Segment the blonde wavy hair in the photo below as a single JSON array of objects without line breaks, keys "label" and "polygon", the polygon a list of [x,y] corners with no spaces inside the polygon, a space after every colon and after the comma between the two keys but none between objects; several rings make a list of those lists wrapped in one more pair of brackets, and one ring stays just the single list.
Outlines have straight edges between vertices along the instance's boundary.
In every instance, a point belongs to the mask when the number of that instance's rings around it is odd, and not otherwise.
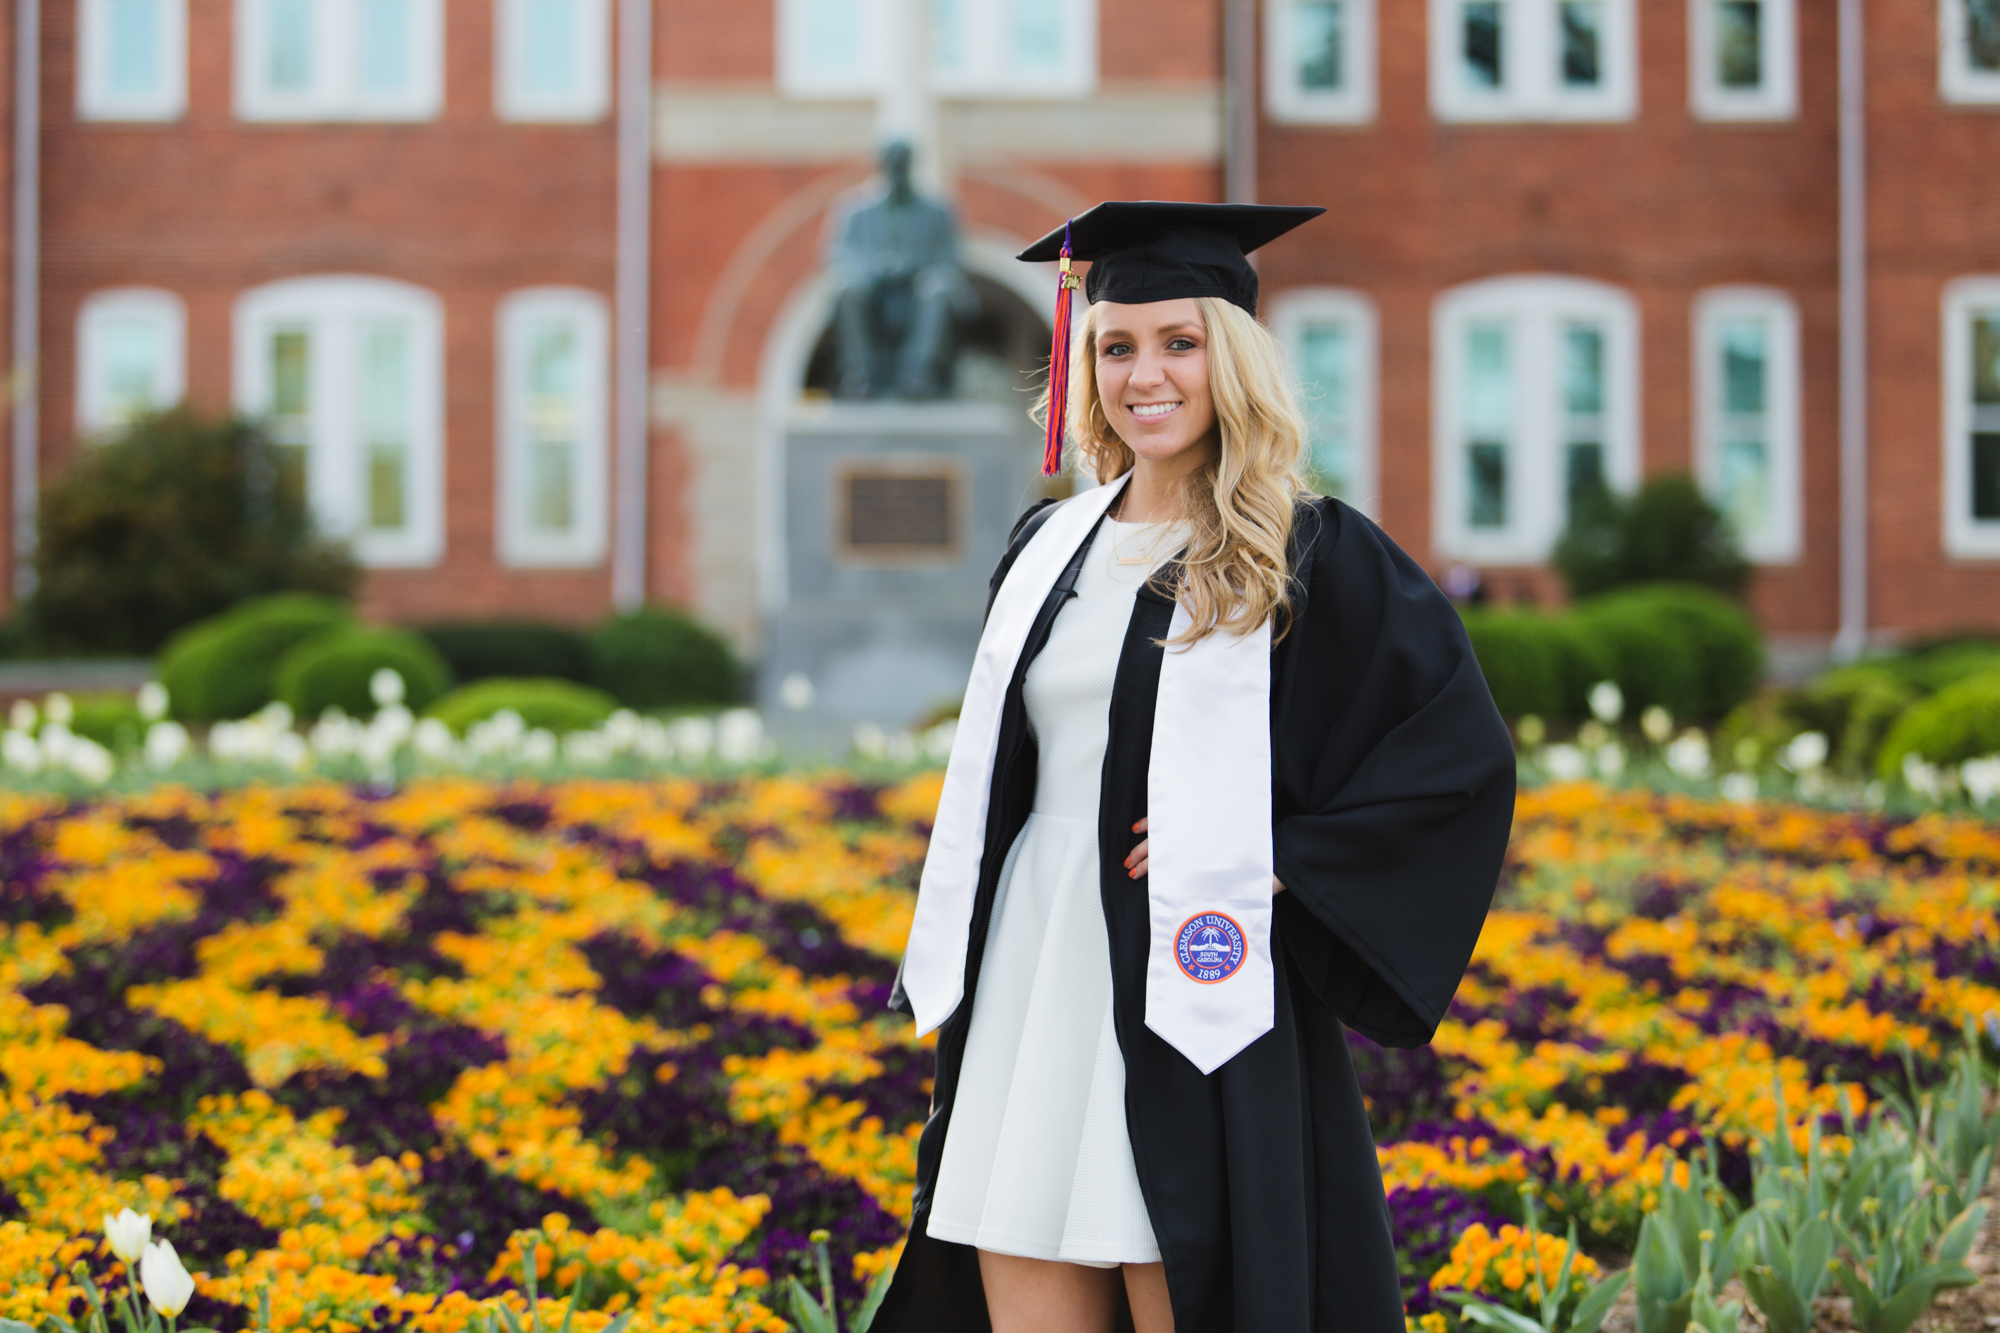
[{"label": "blonde wavy hair", "polygon": [[[1192,533],[1184,557],[1167,576],[1192,625],[1170,645],[1192,644],[1220,630],[1243,635],[1271,619],[1276,639],[1288,629],[1292,575],[1287,562],[1297,499],[1304,488],[1299,473],[1306,432],[1280,343],[1255,317],[1225,299],[1200,297],[1194,299],[1206,327],[1209,382],[1220,446],[1215,457],[1183,486],[1175,518],[1189,526]],[[1101,484],[1133,468],[1137,455],[1110,427],[1094,372],[1099,306],[1087,310],[1074,341],[1066,426],[1069,440]],[[1049,399],[1045,388],[1036,416],[1045,422]]]}]

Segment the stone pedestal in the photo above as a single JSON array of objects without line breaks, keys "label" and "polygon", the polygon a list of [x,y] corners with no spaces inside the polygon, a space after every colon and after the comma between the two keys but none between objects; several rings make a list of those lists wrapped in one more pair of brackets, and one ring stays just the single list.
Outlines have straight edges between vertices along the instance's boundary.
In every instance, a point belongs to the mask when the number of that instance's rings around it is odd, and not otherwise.
[{"label": "stone pedestal", "polygon": [[[908,726],[962,697],[982,622],[989,576],[1021,511],[1039,494],[1039,441],[1024,398],[1019,408],[984,403],[807,405],[797,412],[786,430],[780,523],[785,584],[781,607],[767,616],[758,698],[773,728],[794,748],[844,753],[856,723]],[[813,704],[802,711],[786,707],[780,686],[795,674],[812,682]]]}]

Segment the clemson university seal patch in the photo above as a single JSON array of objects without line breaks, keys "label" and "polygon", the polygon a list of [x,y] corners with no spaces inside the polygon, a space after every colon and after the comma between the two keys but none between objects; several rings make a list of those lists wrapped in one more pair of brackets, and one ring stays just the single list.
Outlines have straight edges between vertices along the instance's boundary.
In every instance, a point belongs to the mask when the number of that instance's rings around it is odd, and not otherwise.
[{"label": "clemson university seal patch", "polygon": [[1240,969],[1245,957],[1245,938],[1241,927],[1228,915],[1218,912],[1202,912],[1190,917],[1177,932],[1175,943],[1176,962],[1185,975],[1200,984],[1213,984],[1226,980]]}]

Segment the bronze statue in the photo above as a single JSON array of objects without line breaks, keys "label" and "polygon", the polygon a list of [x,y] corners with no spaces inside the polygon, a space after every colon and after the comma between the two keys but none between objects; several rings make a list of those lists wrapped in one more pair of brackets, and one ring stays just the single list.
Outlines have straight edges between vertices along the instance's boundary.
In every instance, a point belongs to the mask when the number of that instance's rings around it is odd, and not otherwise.
[{"label": "bronze statue", "polygon": [[838,290],[835,317],[838,359],[835,395],[843,399],[936,399],[952,394],[953,320],[976,311],[976,297],[957,260],[957,223],[946,204],[920,196],[911,181],[912,148],[898,140],[885,146],[879,159],[887,185],[882,195],[843,214],[835,223],[826,259]]}]

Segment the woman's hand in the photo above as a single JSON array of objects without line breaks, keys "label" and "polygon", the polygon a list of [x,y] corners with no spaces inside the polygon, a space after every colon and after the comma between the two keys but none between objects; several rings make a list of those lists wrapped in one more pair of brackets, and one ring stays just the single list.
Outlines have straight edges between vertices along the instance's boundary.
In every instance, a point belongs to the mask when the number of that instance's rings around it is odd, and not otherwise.
[{"label": "woman's hand", "polygon": [[[1150,840],[1147,836],[1140,840],[1124,860],[1130,878],[1135,879],[1143,877],[1148,873]],[[1142,835],[1148,832],[1149,819],[1142,818],[1133,825],[1132,831]],[[1274,876],[1272,880],[1272,896],[1285,892],[1285,886]]]}]

